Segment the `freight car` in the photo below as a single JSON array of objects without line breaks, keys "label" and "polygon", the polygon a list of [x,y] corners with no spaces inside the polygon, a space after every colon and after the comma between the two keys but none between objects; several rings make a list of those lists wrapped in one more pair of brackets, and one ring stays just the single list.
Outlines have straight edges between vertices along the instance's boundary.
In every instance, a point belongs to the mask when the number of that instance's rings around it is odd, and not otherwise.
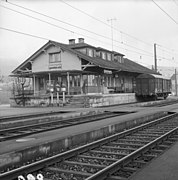
[{"label": "freight car", "polygon": [[149,100],[153,99],[157,99],[160,97],[166,99],[167,97],[171,92],[171,80],[161,75],[149,74],[142,74],[136,77],[136,92],[135,90],[136,96],[140,99],[145,99]]}]

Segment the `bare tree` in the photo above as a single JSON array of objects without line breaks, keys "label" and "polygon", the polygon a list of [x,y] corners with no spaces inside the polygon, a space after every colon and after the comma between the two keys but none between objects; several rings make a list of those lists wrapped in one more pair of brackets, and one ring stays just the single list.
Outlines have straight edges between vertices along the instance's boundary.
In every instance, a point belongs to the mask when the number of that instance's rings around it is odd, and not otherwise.
[{"label": "bare tree", "polygon": [[[29,95],[31,94],[31,89],[29,89],[31,81],[31,80],[29,77],[27,82],[27,78],[22,77],[18,77],[14,79],[13,83],[12,92],[14,99],[16,103],[16,104],[25,106],[25,102],[29,99]],[[25,89],[28,88],[28,90]]]}]

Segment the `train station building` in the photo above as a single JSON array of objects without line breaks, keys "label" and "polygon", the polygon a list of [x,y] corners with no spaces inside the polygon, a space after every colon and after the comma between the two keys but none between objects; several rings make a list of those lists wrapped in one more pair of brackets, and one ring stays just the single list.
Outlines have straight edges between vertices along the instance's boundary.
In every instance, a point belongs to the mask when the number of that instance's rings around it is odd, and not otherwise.
[{"label": "train station building", "polygon": [[19,106],[23,105],[28,106],[46,106],[50,105],[69,106],[96,107],[117,104],[123,103],[136,102],[135,91],[135,78],[141,74],[159,74],[154,71],[145,67],[126,58],[121,53],[90,45],[86,43],[83,38],[79,38],[77,43],[75,39],[70,39],[68,44],[65,44],[53,41],[49,41],[15,69],[12,73],[15,79],[12,92],[11,103],[12,106]]}]

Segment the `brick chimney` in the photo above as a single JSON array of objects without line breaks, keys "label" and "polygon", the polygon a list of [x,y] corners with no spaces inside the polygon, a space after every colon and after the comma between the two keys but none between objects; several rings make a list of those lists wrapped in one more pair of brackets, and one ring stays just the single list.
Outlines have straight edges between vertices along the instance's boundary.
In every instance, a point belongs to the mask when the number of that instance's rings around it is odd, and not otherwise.
[{"label": "brick chimney", "polygon": [[75,39],[69,39],[69,45],[75,44]]},{"label": "brick chimney", "polygon": [[84,43],[84,38],[78,38],[78,43]]}]

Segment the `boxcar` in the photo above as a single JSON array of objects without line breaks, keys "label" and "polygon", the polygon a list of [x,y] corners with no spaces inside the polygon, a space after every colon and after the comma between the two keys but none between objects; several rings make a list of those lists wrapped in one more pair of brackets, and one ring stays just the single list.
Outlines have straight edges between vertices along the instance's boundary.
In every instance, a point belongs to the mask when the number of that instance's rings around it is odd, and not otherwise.
[{"label": "boxcar", "polygon": [[163,97],[165,100],[167,97],[171,92],[171,80],[161,75],[149,74],[142,74],[138,76],[137,75],[136,82],[136,90],[135,92],[137,97],[144,98],[153,98],[157,99],[159,97]]}]

